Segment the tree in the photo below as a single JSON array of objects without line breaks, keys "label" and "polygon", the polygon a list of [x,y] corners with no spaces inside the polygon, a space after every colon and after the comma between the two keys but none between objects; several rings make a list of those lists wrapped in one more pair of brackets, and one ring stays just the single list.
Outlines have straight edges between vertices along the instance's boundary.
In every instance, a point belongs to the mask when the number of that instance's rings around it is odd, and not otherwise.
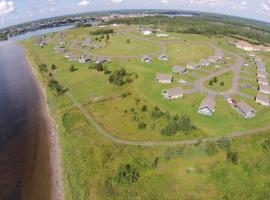
[{"label": "tree", "polygon": [[211,141],[207,142],[206,145],[205,150],[208,155],[211,156],[218,152],[217,144],[215,142]]},{"label": "tree", "polygon": [[226,137],[223,137],[217,141],[217,143],[218,147],[222,149],[227,149],[228,151],[231,147],[231,140]]},{"label": "tree", "polygon": [[219,84],[222,86],[224,86],[224,81],[223,81]]},{"label": "tree", "polygon": [[129,164],[122,164],[118,169],[117,173],[115,178],[117,183],[125,185],[129,185],[135,182],[139,179],[140,175],[138,170]]},{"label": "tree", "polygon": [[131,43],[131,40],[128,38],[126,41],[126,43]]},{"label": "tree", "polygon": [[261,145],[263,149],[263,150],[268,151],[270,150],[270,139],[266,139]]},{"label": "tree", "polygon": [[213,85],[213,83],[212,78],[209,82],[209,85]]},{"label": "tree", "polygon": [[41,74],[43,74],[48,72],[48,68],[46,64],[40,64],[39,66],[39,70]]},{"label": "tree", "polygon": [[217,77],[214,77],[213,80],[214,83],[217,83],[218,81]]},{"label": "tree", "polygon": [[110,35],[108,34],[107,33],[106,39],[109,40],[110,39]]}]

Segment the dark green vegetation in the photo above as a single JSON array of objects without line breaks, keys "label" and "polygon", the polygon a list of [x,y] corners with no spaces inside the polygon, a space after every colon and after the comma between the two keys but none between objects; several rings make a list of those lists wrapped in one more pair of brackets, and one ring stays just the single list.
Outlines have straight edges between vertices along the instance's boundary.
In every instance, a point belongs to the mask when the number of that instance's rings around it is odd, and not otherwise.
[{"label": "dark green vegetation", "polygon": [[254,21],[248,23],[247,20],[236,18],[225,18],[209,16],[182,17],[172,17],[174,18],[163,16],[156,16],[152,17],[137,18],[119,19],[115,19],[110,22],[115,23],[119,23],[143,25],[147,25],[151,24],[154,28],[161,28],[168,32],[172,32],[192,34],[214,35],[218,35],[220,36],[224,35],[249,41],[259,44],[270,44],[270,26],[265,24]]},{"label": "dark green vegetation", "polygon": [[112,29],[100,29],[90,32],[91,35],[102,35],[111,34],[115,31]]}]

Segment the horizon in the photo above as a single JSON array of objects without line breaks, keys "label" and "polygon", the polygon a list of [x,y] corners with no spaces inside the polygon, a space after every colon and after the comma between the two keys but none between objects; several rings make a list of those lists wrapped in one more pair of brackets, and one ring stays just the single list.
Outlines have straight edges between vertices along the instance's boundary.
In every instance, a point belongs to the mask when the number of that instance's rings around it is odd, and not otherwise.
[{"label": "horizon", "polygon": [[270,0],[260,0],[257,2],[252,2],[252,0],[248,0],[236,2],[232,0],[227,1],[223,0],[160,0],[156,2],[148,0],[140,0],[135,2],[128,0],[99,0],[101,1],[93,0],[69,0],[69,2],[65,2],[64,0],[43,0],[39,1],[33,0],[23,0],[23,2],[18,0],[0,0],[0,28],[3,28],[29,22],[48,18],[57,17],[68,15],[78,15],[83,13],[98,12],[104,12],[126,10],[170,10],[177,11],[200,12],[218,14],[256,20],[268,23],[270,23],[269,17],[270,17]]}]

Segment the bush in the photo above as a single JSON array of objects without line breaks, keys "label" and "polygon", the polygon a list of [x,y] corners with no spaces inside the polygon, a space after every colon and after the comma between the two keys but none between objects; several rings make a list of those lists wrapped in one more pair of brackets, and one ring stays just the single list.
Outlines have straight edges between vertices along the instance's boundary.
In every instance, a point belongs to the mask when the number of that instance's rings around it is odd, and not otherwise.
[{"label": "bush", "polygon": [[132,40],[128,39],[127,38],[126,43],[131,43],[131,41]]},{"label": "bush", "polygon": [[143,105],[141,109],[142,112],[146,112],[147,110],[147,106],[145,105]]},{"label": "bush", "polygon": [[218,81],[217,77],[214,77],[213,80],[214,83],[217,83]]},{"label": "bush", "polygon": [[228,152],[227,150],[227,161],[232,162],[234,164],[238,164],[239,160],[239,157],[238,152],[234,152],[229,150]]},{"label": "bush", "polygon": [[74,65],[71,65],[69,69],[70,72],[74,72],[78,70]]},{"label": "bush", "polygon": [[53,70],[57,69],[57,67],[54,63],[53,65],[52,63],[51,68]]},{"label": "bush", "polygon": [[104,70],[103,63],[98,63],[94,65],[94,69],[98,71],[103,71]]},{"label": "bush", "polygon": [[138,124],[138,129],[140,130],[145,129],[147,125],[144,123],[142,122]]},{"label": "bush", "polygon": [[130,165],[131,164],[122,164],[119,168],[117,172],[117,174],[115,178],[117,183],[125,185],[129,185],[135,182],[139,179],[140,175],[138,170]]},{"label": "bush", "polygon": [[211,156],[217,153],[218,152],[218,148],[216,143],[212,141],[210,141],[206,143],[205,151],[207,154],[207,155]]},{"label": "bush", "polygon": [[223,81],[219,84],[222,86],[224,86],[225,85]]},{"label": "bush", "polygon": [[123,93],[122,92],[121,97],[125,98],[131,95],[132,94],[128,91]]},{"label": "bush", "polygon": [[39,67],[39,70],[41,74],[47,73],[48,72],[48,68],[46,64],[41,64],[37,67]]},{"label": "bush", "polygon": [[266,139],[261,145],[263,149],[263,150],[268,151],[270,150],[270,139]]},{"label": "bush", "polygon": [[151,115],[153,119],[157,119],[165,115],[164,114],[156,105],[153,110]]},{"label": "bush", "polygon": [[217,144],[219,148],[224,149],[225,149],[229,150],[231,147],[231,140],[225,137],[223,137],[217,141]]},{"label": "bush", "polygon": [[107,34],[111,34],[115,31],[112,29],[100,29],[90,32],[91,35],[100,35]]},{"label": "bush", "polygon": [[131,81],[133,80],[129,77],[132,76],[128,73],[126,71],[124,68],[120,68],[122,69],[116,70],[109,76],[109,82],[118,86],[121,86],[127,83],[133,82]]},{"label": "bush", "polygon": [[57,81],[53,79],[51,79],[48,83],[48,87],[53,90],[57,92],[58,95],[60,95],[64,94],[67,90],[68,89],[64,89],[64,87]]},{"label": "bush", "polygon": [[209,85],[213,85],[213,83],[212,78],[209,82]]}]

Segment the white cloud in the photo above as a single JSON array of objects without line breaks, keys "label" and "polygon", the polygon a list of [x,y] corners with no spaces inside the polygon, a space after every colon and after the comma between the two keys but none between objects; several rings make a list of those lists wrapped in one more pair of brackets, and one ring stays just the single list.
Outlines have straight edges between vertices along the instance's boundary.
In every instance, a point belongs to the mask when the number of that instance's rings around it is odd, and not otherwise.
[{"label": "white cloud", "polygon": [[161,0],[162,3],[168,4],[170,2],[167,0]]},{"label": "white cloud", "polygon": [[80,1],[78,5],[81,7],[83,6],[87,6],[91,3],[87,0],[84,0]]},{"label": "white cloud", "polygon": [[14,11],[15,7],[14,2],[12,1],[1,0],[0,3],[0,17],[3,17],[9,14]]},{"label": "white cloud", "polygon": [[123,0],[109,0],[112,2],[110,3],[115,3],[115,4],[123,2]]},{"label": "white cloud", "polygon": [[261,6],[261,12],[266,13],[270,11],[270,2],[264,2],[266,3],[261,3],[260,8]]}]

